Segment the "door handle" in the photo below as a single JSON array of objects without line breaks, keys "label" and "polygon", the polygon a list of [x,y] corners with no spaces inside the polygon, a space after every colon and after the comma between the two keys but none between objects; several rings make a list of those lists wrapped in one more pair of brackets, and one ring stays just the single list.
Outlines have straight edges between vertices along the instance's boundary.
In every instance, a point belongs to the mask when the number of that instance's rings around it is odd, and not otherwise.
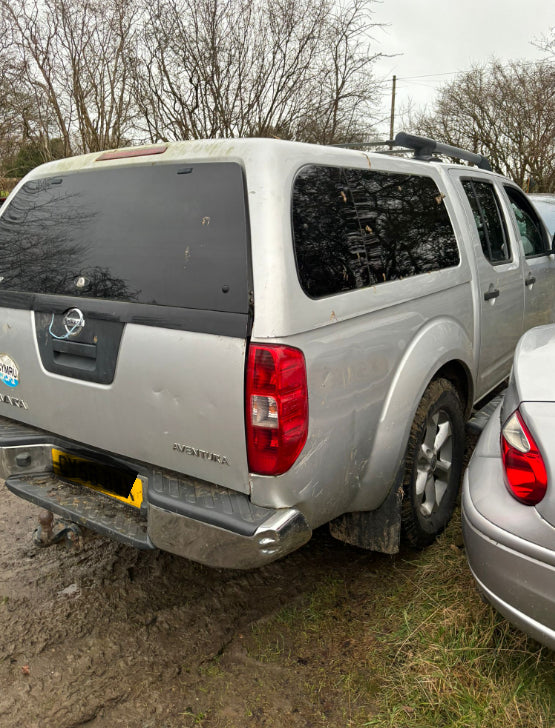
[{"label": "door handle", "polygon": [[536,281],[536,277],[535,277],[530,273],[529,273],[525,281],[525,285],[528,286],[529,286],[533,285]]},{"label": "door handle", "polygon": [[497,289],[492,289],[484,293],[484,300],[488,301],[489,300],[497,298],[500,294],[500,291]]}]

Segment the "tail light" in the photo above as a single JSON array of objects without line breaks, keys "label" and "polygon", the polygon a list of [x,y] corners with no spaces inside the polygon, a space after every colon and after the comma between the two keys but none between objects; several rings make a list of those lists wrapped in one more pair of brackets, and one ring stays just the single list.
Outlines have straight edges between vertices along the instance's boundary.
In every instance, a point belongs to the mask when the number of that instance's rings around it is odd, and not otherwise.
[{"label": "tail light", "polygon": [[547,488],[547,474],[541,453],[523,420],[518,408],[506,422],[501,431],[501,446],[506,485],[510,493],[519,501],[528,505],[536,505],[543,499]]},{"label": "tail light", "polygon": [[264,475],[279,475],[288,470],[296,460],[306,442],[308,427],[308,398],[305,361],[302,351],[287,346],[251,344],[249,348],[246,383],[246,424],[249,471]]}]

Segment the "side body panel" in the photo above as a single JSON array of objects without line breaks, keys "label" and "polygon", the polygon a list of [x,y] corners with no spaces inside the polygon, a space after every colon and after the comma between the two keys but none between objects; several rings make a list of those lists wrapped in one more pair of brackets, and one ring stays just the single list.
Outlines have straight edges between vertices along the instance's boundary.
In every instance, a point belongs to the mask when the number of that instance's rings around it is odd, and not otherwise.
[{"label": "side body panel", "polygon": [[[339,149],[333,159],[322,159],[321,163],[424,174],[432,177],[441,191],[457,237],[461,260],[457,267],[313,300],[300,289],[292,242],[280,248],[284,239],[291,240],[290,195],[298,163],[287,168],[287,155],[280,159],[285,183],[282,190],[273,191],[271,178],[263,190],[266,197],[282,207],[281,213],[265,220],[267,246],[253,245],[253,266],[255,286],[255,315],[252,338],[257,341],[268,340],[299,347],[305,354],[308,372],[310,424],[307,443],[299,459],[288,473],[276,478],[250,475],[253,503],[271,507],[296,506],[306,514],[312,526],[319,525],[344,512],[375,509],[383,502],[401,466],[414,413],[426,386],[442,366],[454,361],[468,376],[470,398],[476,367],[474,301],[471,265],[468,258],[468,231],[461,222],[460,203],[447,177],[435,166],[410,162],[360,154],[359,161]],[[258,210],[251,205],[252,236],[255,241]]]},{"label": "side body panel", "polygon": [[288,338],[287,343],[303,348],[308,364],[310,423],[308,440],[298,461],[286,475],[274,478],[251,475],[253,501],[259,505],[282,507],[294,504],[304,512],[313,526],[323,524],[340,513],[358,510],[371,510],[379,506],[387,495],[402,462],[413,417],[424,390],[437,371],[447,362],[457,361],[470,372],[472,366],[471,315],[463,322],[453,314],[464,309],[470,293],[468,282],[450,290],[450,315],[436,315],[437,309],[445,308],[442,293],[435,294],[350,321],[337,323],[312,333]]}]

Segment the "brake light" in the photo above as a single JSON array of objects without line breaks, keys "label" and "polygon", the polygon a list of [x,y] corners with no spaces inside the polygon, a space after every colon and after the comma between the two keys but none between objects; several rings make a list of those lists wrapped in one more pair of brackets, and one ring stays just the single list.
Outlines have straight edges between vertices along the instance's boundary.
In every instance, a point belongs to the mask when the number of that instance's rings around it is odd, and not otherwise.
[{"label": "brake light", "polygon": [[148,156],[161,154],[165,152],[168,147],[165,145],[156,145],[156,146],[132,148],[128,148],[103,152],[95,161],[104,161],[117,159],[130,158],[142,156]]},{"label": "brake light", "polygon": [[265,475],[279,475],[287,471],[297,459],[306,441],[308,429],[308,395],[304,354],[299,350],[288,346],[251,344],[248,353],[246,384],[246,427],[249,470],[254,473]]},{"label": "brake light", "polygon": [[547,474],[541,453],[517,409],[506,422],[501,431],[501,446],[506,486],[511,494],[522,503],[529,505],[536,505],[543,499],[547,488]]}]

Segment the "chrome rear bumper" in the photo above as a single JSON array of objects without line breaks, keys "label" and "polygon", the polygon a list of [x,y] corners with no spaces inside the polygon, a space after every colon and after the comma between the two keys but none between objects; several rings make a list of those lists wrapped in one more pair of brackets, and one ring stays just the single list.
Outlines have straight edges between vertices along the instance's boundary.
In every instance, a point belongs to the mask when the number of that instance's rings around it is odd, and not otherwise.
[{"label": "chrome rear bumper", "polygon": [[277,509],[250,535],[246,535],[161,509],[155,506],[149,505],[148,516],[148,533],[152,543],[161,549],[213,567],[244,569],[258,567],[271,562],[297,549],[309,540],[312,532],[303,515],[295,509]]},{"label": "chrome rear bumper", "polygon": [[52,468],[52,447],[68,449],[93,460],[96,454],[75,443],[63,441],[49,434],[4,418],[0,418],[0,477],[5,478],[7,487],[15,494],[72,521],[132,546],[143,549],[159,548],[212,567],[246,569],[261,566],[288,554],[308,541],[312,531],[303,514],[295,508],[273,509],[254,506],[247,495],[178,474],[134,464],[143,483],[144,499],[142,508],[134,508],[85,486],[69,482],[55,475]]}]

